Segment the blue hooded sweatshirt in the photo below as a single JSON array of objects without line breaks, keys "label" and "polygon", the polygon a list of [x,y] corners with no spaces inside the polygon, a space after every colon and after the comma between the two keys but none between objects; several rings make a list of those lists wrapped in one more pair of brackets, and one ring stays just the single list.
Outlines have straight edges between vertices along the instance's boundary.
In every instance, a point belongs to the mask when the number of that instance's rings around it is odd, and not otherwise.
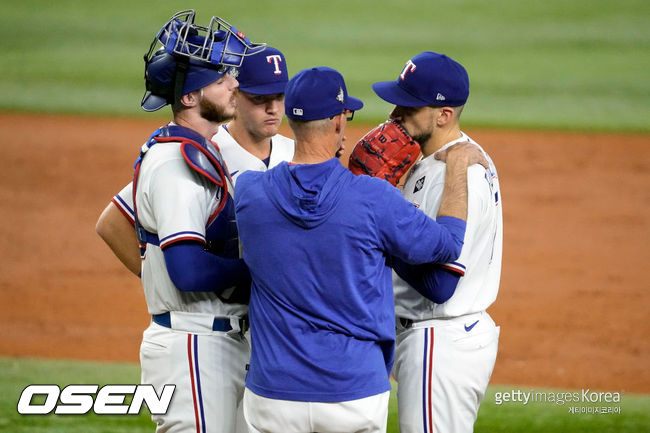
[{"label": "blue hooded sweatshirt", "polygon": [[250,310],[252,353],[245,385],[256,394],[269,398],[298,401],[337,402],[363,398],[390,390],[389,376],[394,359],[395,322],[391,272],[388,257],[395,256],[410,264],[454,261],[461,252],[466,222],[452,217],[438,217],[439,225],[403,198],[398,190],[385,181],[367,176],[355,176],[341,165],[337,158],[322,163],[306,165],[281,164],[266,172],[247,171],[239,176],[235,190],[236,215],[244,259],[250,269],[252,280]]}]

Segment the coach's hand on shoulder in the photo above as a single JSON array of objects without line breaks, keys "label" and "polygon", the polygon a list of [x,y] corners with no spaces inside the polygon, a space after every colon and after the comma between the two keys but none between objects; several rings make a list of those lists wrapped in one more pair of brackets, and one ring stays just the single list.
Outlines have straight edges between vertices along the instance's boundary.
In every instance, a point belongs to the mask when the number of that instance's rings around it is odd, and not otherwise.
[{"label": "coach's hand on shoulder", "polygon": [[473,144],[468,142],[459,142],[443,150],[439,151],[434,154],[434,159],[446,162],[454,160],[456,162],[464,161],[467,167],[475,164],[481,164],[485,169],[489,168],[489,164],[486,158],[480,148]]}]

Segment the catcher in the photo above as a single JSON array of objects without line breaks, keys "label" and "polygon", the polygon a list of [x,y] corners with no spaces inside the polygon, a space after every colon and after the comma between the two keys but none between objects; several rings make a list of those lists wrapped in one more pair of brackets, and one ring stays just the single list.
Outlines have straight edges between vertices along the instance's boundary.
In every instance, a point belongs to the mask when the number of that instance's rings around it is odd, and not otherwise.
[{"label": "catcher", "polygon": [[[246,368],[251,349],[245,335],[247,324],[245,300],[250,282],[248,270],[239,253],[231,180],[219,149],[210,139],[217,132],[220,123],[234,115],[238,68],[246,57],[262,51],[265,45],[255,44],[222,19],[214,15],[207,27],[194,23],[195,10],[176,13],[157,33],[144,59],[146,92],[140,105],[146,111],[156,111],[170,104],[173,121],[155,131],[141,148],[135,168],[131,197],[133,221],[142,259],[142,285],[151,322],[144,332],[140,352],[142,384],[151,384],[157,391],[167,384],[175,385],[173,400],[166,414],[151,414],[158,433],[191,432],[215,433],[240,431],[244,421],[238,417],[237,408],[243,397]],[[138,269],[131,257],[133,233],[119,231],[127,243],[118,246],[116,253],[134,272]]]}]

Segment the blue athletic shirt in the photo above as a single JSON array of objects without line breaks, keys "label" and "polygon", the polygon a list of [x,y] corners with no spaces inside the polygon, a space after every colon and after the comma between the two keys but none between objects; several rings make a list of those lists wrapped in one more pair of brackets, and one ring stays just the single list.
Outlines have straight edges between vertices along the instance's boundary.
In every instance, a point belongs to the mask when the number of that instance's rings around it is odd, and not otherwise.
[{"label": "blue athletic shirt", "polygon": [[390,390],[389,376],[394,359],[395,328],[391,270],[387,257],[395,256],[410,264],[454,261],[461,252],[466,222],[453,217],[439,217],[437,223],[404,199],[398,190],[385,181],[367,176],[355,176],[341,165],[337,158],[319,164],[303,165],[281,164],[266,172],[249,171],[241,174],[235,188],[236,215],[244,259],[250,269],[252,280],[250,310],[252,353],[245,385],[256,394],[269,398],[298,401],[335,402],[359,399]]}]

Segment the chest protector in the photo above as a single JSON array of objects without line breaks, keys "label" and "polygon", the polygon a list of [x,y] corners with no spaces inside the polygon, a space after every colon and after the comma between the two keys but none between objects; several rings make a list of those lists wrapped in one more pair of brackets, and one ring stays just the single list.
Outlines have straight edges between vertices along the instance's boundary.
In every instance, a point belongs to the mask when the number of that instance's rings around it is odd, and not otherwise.
[{"label": "chest protector", "polygon": [[193,130],[180,126],[173,125],[159,128],[151,136],[141,149],[140,155],[135,164],[133,184],[133,198],[135,221],[135,229],[143,258],[147,244],[160,245],[160,241],[157,234],[146,230],[139,224],[136,200],[137,183],[142,162],[149,149],[158,143],[171,142],[180,142],[180,150],[186,162],[191,169],[218,187],[214,199],[218,202],[218,206],[208,220],[206,226],[206,250],[224,257],[237,258],[239,254],[238,247],[238,234],[235,219],[234,204],[231,194],[233,188],[231,179],[223,159],[216,145]]}]

